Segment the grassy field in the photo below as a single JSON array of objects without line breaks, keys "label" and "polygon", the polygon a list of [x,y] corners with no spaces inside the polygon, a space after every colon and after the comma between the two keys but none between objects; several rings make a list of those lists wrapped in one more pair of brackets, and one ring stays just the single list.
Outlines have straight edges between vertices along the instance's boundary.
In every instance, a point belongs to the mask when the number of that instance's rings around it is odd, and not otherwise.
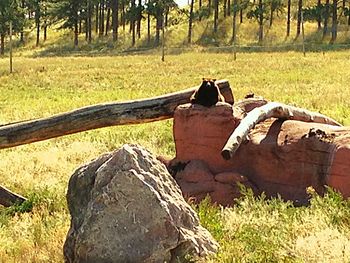
[{"label": "grassy field", "polygon": [[[166,56],[166,62],[161,62],[159,54],[154,51],[137,55],[81,57],[52,57],[48,58],[14,57],[15,74],[7,74],[8,64],[7,59],[0,59],[0,124],[42,117],[84,106],[109,101],[120,101],[154,96],[182,89],[200,84],[202,77],[214,77],[218,79],[228,79],[233,89],[236,100],[243,98],[246,93],[253,92],[270,100],[279,101],[307,108],[330,116],[345,125],[350,125],[350,86],[350,51],[342,51],[322,53],[308,53],[306,57],[294,52],[268,53],[240,53],[236,62],[231,53],[211,53],[196,50],[189,52]],[[62,247],[69,225],[69,219],[65,198],[69,177],[77,167],[104,152],[115,149],[126,143],[139,143],[155,153],[174,157],[174,144],[172,138],[172,121],[161,122],[132,126],[122,126],[91,131],[0,151],[0,180],[1,184],[30,198],[29,206],[33,205],[32,213],[24,213],[15,209],[0,208],[0,262],[63,262]],[[224,210],[208,207],[205,203],[199,211],[203,222],[217,238],[222,247],[216,258],[207,260],[214,262],[350,262],[350,203],[332,193],[324,199],[315,196],[310,207],[295,208],[291,204],[276,200],[253,199],[248,193],[234,208]]]}]

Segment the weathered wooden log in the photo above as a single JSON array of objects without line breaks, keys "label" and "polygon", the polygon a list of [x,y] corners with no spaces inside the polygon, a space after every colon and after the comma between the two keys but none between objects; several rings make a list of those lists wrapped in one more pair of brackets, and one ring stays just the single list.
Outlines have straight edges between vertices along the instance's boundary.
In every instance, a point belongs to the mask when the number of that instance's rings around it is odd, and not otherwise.
[{"label": "weathered wooden log", "polygon": [[272,118],[295,120],[306,122],[313,122],[332,125],[337,126],[342,126],[338,122],[326,116],[319,113],[309,111],[305,109],[299,108],[284,104],[275,102],[271,102],[263,106],[256,108],[247,114],[247,116],[241,121],[239,125],[234,131],[223,148],[221,153],[224,159],[229,160],[234,154],[241,144],[247,137],[251,129],[255,128],[255,125],[267,119]]},{"label": "weathered wooden log", "polygon": [[[167,119],[172,117],[175,109],[179,105],[188,102],[191,95],[197,87],[157,97],[146,99],[122,102],[117,102],[94,105],[78,109],[73,111],[55,115],[51,117],[5,125],[0,127],[0,149],[12,147],[66,135],[99,128],[118,125],[135,124],[144,123]],[[222,94],[227,102],[233,104],[234,101],[232,91],[227,80],[221,80],[216,82],[218,85]]]},{"label": "weathered wooden log", "polygon": [[27,200],[23,197],[9,190],[2,186],[0,186],[0,205],[7,207],[11,206],[15,204],[20,204]]}]

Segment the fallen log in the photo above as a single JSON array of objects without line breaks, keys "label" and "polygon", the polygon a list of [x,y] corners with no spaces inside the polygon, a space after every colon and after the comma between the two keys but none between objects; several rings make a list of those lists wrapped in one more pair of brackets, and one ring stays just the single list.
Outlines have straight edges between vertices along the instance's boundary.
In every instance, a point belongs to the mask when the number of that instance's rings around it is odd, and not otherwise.
[{"label": "fallen log", "polygon": [[0,186],[0,205],[7,207],[11,206],[15,204],[20,204],[27,200],[23,197],[9,190],[2,186]]},{"label": "fallen log", "polygon": [[275,102],[271,102],[259,107],[254,109],[250,112],[247,115],[240,123],[229,138],[226,143],[221,152],[222,156],[225,160],[231,159],[235,152],[239,147],[243,141],[245,141],[249,133],[255,126],[257,124],[267,119],[272,118],[295,120],[306,122],[313,122],[337,126],[343,126],[331,118],[326,116],[319,113],[309,111],[305,109],[299,108],[284,104]]},{"label": "fallen log", "polygon": [[[167,119],[172,117],[175,109],[178,105],[188,102],[191,95],[198,87],[192,88],[158,97],[131,101],[100,104],[89,106],[53,116],[48,118],[44,118],[0,126],[0,149],[8,148],[16,146],[44,140],[57,137],[89,130],[111,126],[144,123]],[[233,104],[234,101],[232,91],[227,80],[221,80],[216,82],[219,87],[222,94],[228,103]]]}]

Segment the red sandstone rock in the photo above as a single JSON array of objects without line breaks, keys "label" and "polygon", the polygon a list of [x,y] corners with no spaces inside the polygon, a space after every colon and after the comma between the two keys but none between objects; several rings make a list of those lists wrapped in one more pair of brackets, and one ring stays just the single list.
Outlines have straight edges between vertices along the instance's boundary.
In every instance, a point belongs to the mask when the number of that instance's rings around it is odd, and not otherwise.
[{"label": "red sandstone rock", "polygon": [[242,183],[243,182],[247,182],[248,180],[246,177],[238,173],[234,172],[224,172],[215,175],[215,180],[222,183],[231,184],[235,184],[238,182]]},{"label": "red sandstone rock", "polygon": [[174,137],[176,148],[176,159],[180,161],[186,161],[196,159],[205,161],[212,172],[217,173],[221,171],[215,168],[229,168],[230,166],[221,156],[221,150],[230,134],[240,120],[234,117],[233,114],[232,106],[226,103],[218,103],[217,105],[209,108],[199,105],[185,104],[180,106],[175,110],[174,117]]},{"label": "red sandstone rock", "polygon": [[215,181],[209,181],[197,183],[190,183],[183,180],[176,180],[178,184],[179,185],[183,195],[186,200],[190,200],[195,202],[199,202],[202,200],[209,194],[215,190]]},{"label": "red sandstone rock", "polygon": [[233,204],[235,199],[241,196],[240,193],[239,188],[237,185],[227,184],[216,182],[214,186],[214,191],[209,194],[213,203],[222,204],[220,205],[228,206]]},{"label": "red sandstone rock", "polygon": [[258,107],[260,107],[268,103],[269,102],[261,97],[253,97],[255,98],[250,98],[239,101],[233,105],[237,108],[241,108],[245,113],[247,113],[254,109]]},{"label": "red sandstone rock", "polygon": [[344,141],[344,144],[336,148],[330,171],[328,178],[327,184],[333,188],[341,192],[344,197],[350,197],[350,179],[349,181],[350,175],[350,131],[347,132],[349,133],[338,141]]},{"label": "red sandstone rock", "polygon": [[203,161],[199,160],[191,160],[185,167],[182,171],[178,172],[175,177],[176,180],[183,180],[190,183],[195,183],[209,181],[214,181],[214,176],[209,169],[207,164]]},{"label": "red sandstone rock", "polygon": [[[319,193],[323,193],[325,183],[340,191],[346,197],[350,196],[350,133],[350,128],[338,127],[328,125],[295,121],[270,120],[257,125],[251,132],[249,141],[241,145],[232,160],[226,162],[220,155],[222,147],[240,120],[238,116],[233,116],[232,108],[226,104],[219,104],[215,107],[207,108],[199,106],[195,107],[185,104],[176,109],[174,119],[174,136],[176,147],[176,160],[186,161],[196,159],[205,161],[208,165],[210,170],[216,174],[224,172],[234,172],[246,176],[260,191],[264,191],[269,196],[275,196],[279,194],[285,199],[303,203],[307,202],[308,196],[305,190],[308,186],[313,186]],[[304,136],[313,128],[323,130],[326,135],[335,134],[327,138],[315,136]],[[227,199],[220,199],[218,189],[208,191],[213,198],[227,204]],[[227,193],[231,191],[233,196],[235,190],[228,187],[221,191]],[[219,180],[226,176],[220,175]]]}]

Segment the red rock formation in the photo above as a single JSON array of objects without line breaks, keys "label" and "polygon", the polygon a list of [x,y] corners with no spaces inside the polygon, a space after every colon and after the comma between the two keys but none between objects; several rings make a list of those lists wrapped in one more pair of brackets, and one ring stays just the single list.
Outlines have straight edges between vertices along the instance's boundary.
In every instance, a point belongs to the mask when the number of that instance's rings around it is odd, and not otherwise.
[{"label": "red rock formation", "polygon": [[232,106],[225,103],[218,103],[217,106],[208,108],[200,105],[185,104],[180,106],[175,110],[174,117],[174,137],[176,148],[176,159],[179,161],[195,160],[196,159],[205,161],[209,166],[213,173],[230,170],[231,165],[221,157],[221,149],[225,144],[227,139],[238,124],[241,119],[234,117]]},{"label": "red rock formation", "polygon": [[[217,106],[209,108],[187,104],[178,107],[174,116],[174,136],[176,148],[176,157],[171,163],[186,162],[190,160],[200,160],[207,164],[205,171],[197,172],[192,170],[191,174],[184,177],[183,173],[190,172],[185,170],[175,176],[186,196],[192,196],[200,200],[208,193],[214,201],[226,205],[232,203],[233,198],[239,195],[236,183],[240,182],[248,186],[256,186],[259,192],[265,192],[267,196],[275,196],[279,194],[285,199],[292,200],[299,203],[307,203],[308,196],[305,190],[309,186],[313,186],[318,193],[323,193],[326,184],[338,190],[346,197],[350,196],[350,167],[350,128],[338,127],[322,124],[293,121],[269,120],[258,125],[250,132],[250,140],[240,146],[235,155],[230,161],[224,160],[220,155],[222,147],[243,116],[245,110],[253,108],[246,105],[238,109],[220,102]],[[210,171],[213,175],[213,180],[209,180]]]},{"label": "red rock formation", "polygon": [[215,175],[213,174],[206,163],[201,160],[192,160],[187,163],[183,170],[176,172],[175,178],[180,187],[181,188],[185,198],[197,202],[202,200],[208,195],[210,196],[212,201],[220,204],[227,205],[232,204],[234,199],[240,196],[239,186],[237,184],[238,182],[247,187],[255,189],[253,185],[249,182],[247,178],[237,173],[228,172]]}]

